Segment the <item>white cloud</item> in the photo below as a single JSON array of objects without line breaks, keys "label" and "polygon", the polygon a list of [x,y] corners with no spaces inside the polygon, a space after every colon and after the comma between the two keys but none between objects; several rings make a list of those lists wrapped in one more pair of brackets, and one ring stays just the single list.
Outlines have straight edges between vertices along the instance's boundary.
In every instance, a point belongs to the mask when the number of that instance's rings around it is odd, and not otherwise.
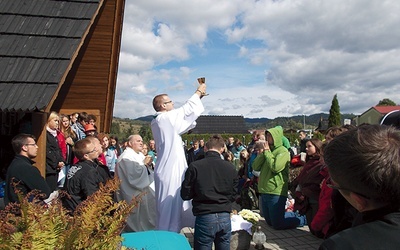
[{"label": "white cloud", "polygon": [[[247,1],[235,0],[212,1],[208,0],[181,1],[175,0],[127,0],[121,53],[114,115],[131,118],[152,114],[151,99],[157,93],[168,93],[179,103],[183,103],[194,91],[199,74],[207,77],[209,96],[204,99],[207,114],[241,114],[247,117],[269,117],[328,112],[334,95],[338,94],[339,103],[342,112],[359,114],[386,97],[400,104],[400,73],[398,62],[400,55],[400,34],[397,29],[400,25],[400,1],[392,0],[364,0],[342,1],[286,0],[282,1],[262,0]],[[124,108],[127,100],[131,108]],[[209,36],[213,32],[221,36]]]}]

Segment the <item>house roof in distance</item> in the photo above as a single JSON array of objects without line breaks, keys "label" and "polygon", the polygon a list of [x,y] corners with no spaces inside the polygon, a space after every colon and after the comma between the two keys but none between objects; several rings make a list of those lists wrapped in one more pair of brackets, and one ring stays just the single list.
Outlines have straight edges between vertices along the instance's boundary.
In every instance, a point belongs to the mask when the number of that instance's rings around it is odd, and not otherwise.
[{"label": "house roof in distance", "polygon": [[386,114],[395,110],[400,110],[400,106],[374,106],[373,108],[377,110],[378,112],[382,114]]},{"label": "house roof in distance", "polygon": [[200,116],[197,120],[197,124],[195,128],[191,130],[191,134],[245,134],[249,132],[246,126],[244,116],[231,116],[209,115]]}]

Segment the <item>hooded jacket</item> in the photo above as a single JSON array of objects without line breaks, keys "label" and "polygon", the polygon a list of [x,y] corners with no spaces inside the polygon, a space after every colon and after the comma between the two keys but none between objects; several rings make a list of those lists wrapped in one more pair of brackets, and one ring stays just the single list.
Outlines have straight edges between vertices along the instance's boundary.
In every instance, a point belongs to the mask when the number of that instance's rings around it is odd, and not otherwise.
[{"label": "hooded jacket", "polygon": [[290,160],[290,154],[288,150],[283,145],[283,130],[281,126],[279,126],[266,130],[271,134],[275,144],[269,146],[271,150],[266,150],[261,154],[257,156],[252,165],[253,169],[257,171],[261,171],[259,178],[258,191],[262,194],[269,194],[285,196],[287,197],[288,189],[289,170]]}]

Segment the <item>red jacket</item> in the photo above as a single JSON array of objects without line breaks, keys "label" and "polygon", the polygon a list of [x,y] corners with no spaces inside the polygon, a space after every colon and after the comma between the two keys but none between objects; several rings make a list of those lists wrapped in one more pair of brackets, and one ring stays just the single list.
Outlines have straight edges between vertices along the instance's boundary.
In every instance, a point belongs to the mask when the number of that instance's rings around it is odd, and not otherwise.
[{"label": "red jacket", "polygon": [[319,206],[318,210],[313,219],[310,226],[312,232],[315,232],[316,235],[325,238],[327,237],[330,230],[333,224],[333,219],[334,213],[332,207],[331,201],[331,197],[333,190],[326,185],[327,176],[323,181],[321,185],[321,190],[319,198]]},{"label": "red jacket", "polygon": [[66,160],[67,149],[65,137],[63,133],[61,131],[57,130],[57,138],[58,144],[61,150],[64,161]]}]

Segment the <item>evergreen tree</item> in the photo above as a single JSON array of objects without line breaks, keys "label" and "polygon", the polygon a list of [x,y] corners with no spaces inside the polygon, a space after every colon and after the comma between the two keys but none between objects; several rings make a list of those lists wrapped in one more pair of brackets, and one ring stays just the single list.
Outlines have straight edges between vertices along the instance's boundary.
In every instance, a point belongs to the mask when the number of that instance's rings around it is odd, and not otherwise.
[{"label": "evergreen tree", "polygon": [[337,126],[341,126],[341,120],[340,107],[337,98],[337,94],[335,94],[333,99],[329,113],[328,124],[329,127]]},{"label": "evergreen tree", "polygon": [[396,106],[396,103],[393,101],[387,98],[383,98],[385,99],[379,101],[379,103],[375,106]]}]

